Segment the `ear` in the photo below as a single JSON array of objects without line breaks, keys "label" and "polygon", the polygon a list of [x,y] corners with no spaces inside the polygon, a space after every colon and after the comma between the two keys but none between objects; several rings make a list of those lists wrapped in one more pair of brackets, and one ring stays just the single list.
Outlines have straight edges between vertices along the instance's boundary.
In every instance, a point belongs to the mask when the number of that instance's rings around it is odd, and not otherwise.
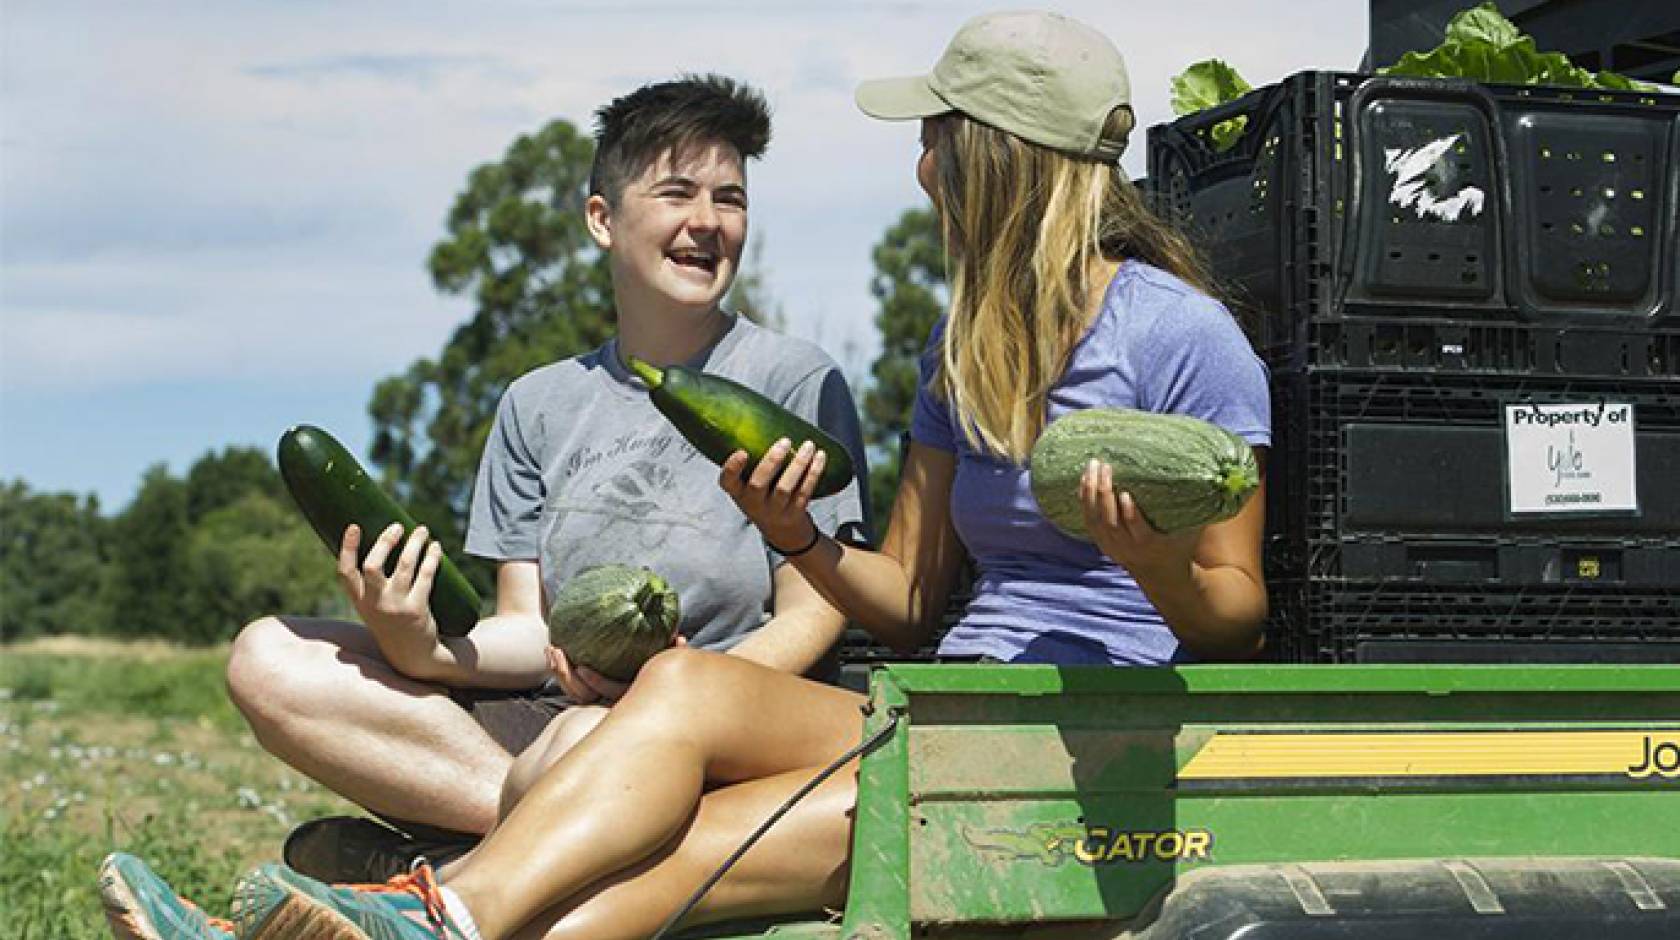
[{"label": "ear", "polygon": [[612,208],[605,198],[597,193],[588,197],[585,206],[585,222],[590,234],[600,249],[607,252],[612,246],[611,228],[612,218]]}]

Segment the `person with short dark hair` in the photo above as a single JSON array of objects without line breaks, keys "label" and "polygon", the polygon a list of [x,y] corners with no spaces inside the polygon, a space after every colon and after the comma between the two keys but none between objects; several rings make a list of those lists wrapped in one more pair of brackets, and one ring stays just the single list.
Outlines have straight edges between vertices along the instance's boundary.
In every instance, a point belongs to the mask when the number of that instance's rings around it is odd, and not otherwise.
[{"label": "person with short dark hair", "polygon": [[[362,623],[276,615],[248,625],[234,643],[228,674],[229,692],[266,750],[397,827],[342,816],[304,824],[288,840],[284,855],[295,868],[334,881],[383,881],[424,852],[440,862],[458,854],[489,829],[525,784],[587,732],[625,688],[565,662],[552,681],[547,661],[546,603],[569,578],[590,566],[615,562],[650,567],[678,591],[685,642],[796,674],[835,675],[831,655],[844,621],[715,486],[716,471],[650,403],[646,388],[624,366],[631,355],[656,365],[687,364],[752,387],[838,438],[863,470],[864,452],[853,397],[835,361],[815,346],[757,325],[723,307],[748,235],[747,163],[763,154],[771,135],[769,107],[759,91],[725,76],[698,75],[646,85],[599,108],[585,222],[610,264],[618,334],[599,349],[533,370],[514,381],[502,396],[474,485],[465,551],[498,563],[495,610],[463,638],[440,637],[415,586],[441,550],[425,531],[346,532],[338,570]],[[864,538],[864,490],[856,481],[818,509],[826,531],[850,541]],[[388,580],[379,566],[394,555],[401,562]],[[371,539],[369,557],[357,566],[354,551]]]}]

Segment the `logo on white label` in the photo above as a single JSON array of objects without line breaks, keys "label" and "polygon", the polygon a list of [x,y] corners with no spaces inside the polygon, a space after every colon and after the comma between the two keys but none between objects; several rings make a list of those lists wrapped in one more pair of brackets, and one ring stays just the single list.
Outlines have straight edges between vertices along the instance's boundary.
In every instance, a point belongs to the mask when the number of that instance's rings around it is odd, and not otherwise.
[{"label": "logo on white label", "polygon": [[1448,222],[1457,221],[1461,215],[1478,216],[1483,210],[1486,193],[1478,187],[1464,186],[1449,195],[1442,196],[1435,191],[1445,174],[1437,171],[1437,166],[1443,166],[1443,159],[1463,135],[1457,134],[1411,149],[1385,149],[1385,168],[1396,177],[1388,201],[1401,208],[1411,210],[1420,218],[1433,218]]}]

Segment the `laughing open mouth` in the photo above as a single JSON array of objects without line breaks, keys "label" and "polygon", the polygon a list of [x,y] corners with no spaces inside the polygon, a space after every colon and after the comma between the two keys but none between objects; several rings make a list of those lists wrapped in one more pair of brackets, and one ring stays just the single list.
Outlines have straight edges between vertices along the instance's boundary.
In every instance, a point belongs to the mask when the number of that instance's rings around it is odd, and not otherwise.
[{"label": "laughing open mouth", "polygon": [[709,274],[714,274],[717,268],[718,260],[717,256],[712,253],[696,249],[676,249],[667,253],[667,258],[675,264],[687,268],[703,271]]}]

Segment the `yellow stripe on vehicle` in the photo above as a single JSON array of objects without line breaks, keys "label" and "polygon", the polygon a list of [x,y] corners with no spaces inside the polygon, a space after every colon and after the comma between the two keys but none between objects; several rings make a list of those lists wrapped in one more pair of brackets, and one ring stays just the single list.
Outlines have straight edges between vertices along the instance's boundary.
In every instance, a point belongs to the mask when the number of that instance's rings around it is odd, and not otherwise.
[{"label": "yellow stripe on vehicle", "polygon": [[1560,775],[1618,775],[1672,778],[1680,774],[1680,729],[1645,729],[1637,730],[1290,733],[1217,733],[1178,771],[1179,780],[1447,776]]}]

